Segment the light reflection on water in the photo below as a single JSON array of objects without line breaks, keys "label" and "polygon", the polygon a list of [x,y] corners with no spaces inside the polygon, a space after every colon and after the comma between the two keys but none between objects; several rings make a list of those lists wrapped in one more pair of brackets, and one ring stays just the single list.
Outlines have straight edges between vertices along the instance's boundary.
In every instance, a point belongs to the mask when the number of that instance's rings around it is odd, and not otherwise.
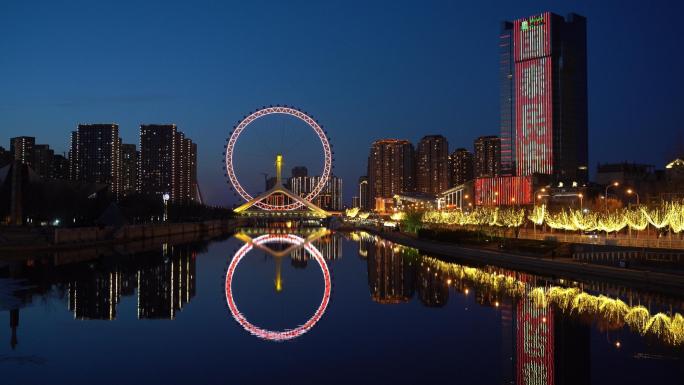
[{"label": "light reflection on water", "polygon": [[[79,261],[40,257],[0,267],[0,317],[9,319],[9,333],[0,336],[0,363],[11,383],[44,383],[68,377],[70,383],[93,383],[90,374],[121,367],[101,383],[131,381],[126,372],[145,373],[169,366],[192,366],[199,370],[163,373],[145,380],[149,383],[215,382],[224,371],[221,362],[230,362],[232,379],[238,383],[264,383],[272,378],[259,368],[265,365],[301,383],[351,383],[376,378],[395,383],[441,383],[453,381],[456,372],[463,383],[610,383],[618,380],[625,383],[674,379],[682,375],[682,351],[678,328],[683,299],[600,282],[572,282],[559,277],[542,277],[492,266],[448,262],[364,233],[329,234],[310,230],[297,234],[278,233],[267,235],[255,229],[226,241],[173,245]],[[349,368],[345,370],[331,370],[331,363]]]}]

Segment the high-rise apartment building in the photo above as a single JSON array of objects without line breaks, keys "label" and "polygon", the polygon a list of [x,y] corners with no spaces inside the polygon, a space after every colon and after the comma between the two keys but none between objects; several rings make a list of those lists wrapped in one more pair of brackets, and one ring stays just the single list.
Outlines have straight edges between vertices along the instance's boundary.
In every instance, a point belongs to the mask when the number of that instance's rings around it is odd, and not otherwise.
[{"label": "high-rise apartment building", "polygon": [[369,203],[372,207],[376,198],[391,198],[396,194],[407,192],[413,192],[415,188],[414,177],[414,147],[408,140],[386,139],[374,141],[370,150],[368,167],[369,199]]},{"label": "high-rise apartment building", "polygon": [[499,41],[500,54],[502,166],[504,173],[525,176],[536,174],[552,175],[556,181],[577,182],[587,182],[588,146],[587,82],[586,18],[572,13],[565,18],[549,12],[503,23]]},{"label": "high-rise apartment building", "polygon": [[[318,195],[311,202],[324,210],[335,211],[342,210],[342,179],[332,175],[328,179],[324,187]],[[298,176],[290,178],[290,186],[292,192],[302,197],[305,197],[312,192],[317,184],[320,183],[321,176]]]},{"label": "high-rise apartment building", "polygon": [[138,161],[139,155],[134,144],[121,144],[121,186],[122,196],[131,195],[137,191],[138,175]]},{"label": "high-rise apartment building", "polygon": [[53,169],[54,151],[50,149],[49,145],[42,144],[38,144],[33,147],[32,161],[31,164],[33,169],[41,178],[46,179],[53,179]]},{"label": "high-rise apartment building", "polygon": [[70,164],[68,159],[64,155],[56,154],[52,161],[52,179],[61,180],[66,180],[70,179]]},{"label": "high-rise apartment building", "polygon": [[10,152],[13,154],[14,160],[32,167],[34,150],[35,144],[35,137],[22,136],[18,137],[10,138]]},{"label": "high-rise apartment building", "polygon": [[500,175],[501,165],[500,157],[501,143],[499,137],[495,136],[481,136],[474,141],[474,167],[475,177],[479,178],[484,177],[494,177]]},{"label": "high-rise apartment building", "polygon": [[473,179],[474,177],[474,157],[471,152],[464,148],[459,148],[450,154],[449,159],[449,163],[451,186],[457,186]]},{"label": "high-rise apartment building", "polygon": [[72,179],[83,182],[109,185],[109,190],[117,197],[120,195],[121,145],[121,140],[119,136],[119,128],[117,124],[79,124],[76,132],[72,132],[70,153],[71,173]]},{"label": "high-rise apartment building", "polygon": [[416,153],[416,172],[417,192],[436,195],[449,188],[448,157],[449,156],[447,139],[441,135],[429,135],[423,137],[419,142]]},{"label": "high-rise apartment building", "polygon": [[161,196],[167,192],[170,196],[172,201],[179,202],[194,200],[197,195],[197,148],[195,143],[178,130],[175,124],[148,124],[140,126],[140,144],[138,178],[138,190],[144,194]]}]

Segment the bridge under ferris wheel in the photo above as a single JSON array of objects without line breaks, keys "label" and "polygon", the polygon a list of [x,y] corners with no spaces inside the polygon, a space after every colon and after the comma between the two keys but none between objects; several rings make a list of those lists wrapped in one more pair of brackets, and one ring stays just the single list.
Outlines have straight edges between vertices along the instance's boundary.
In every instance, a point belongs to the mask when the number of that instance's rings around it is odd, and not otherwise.
[{"label": "bridge under ferris wheel", "polygon": [[[246,202],[233,210],[236,214],[247,217],[269,219],[323,219],[333,215],[311,202],[325,189],[332,167],[332,153],[330,144],[326,134],[316,120],[301,110],[286,106],[272,106],[262,108],[250,114],[238,123],[227,142],[225,156],[225,163],[226,175],[235,190]],[[238,138],[250,123],[260,118],[272,114],[280,114],[292,116],[306,123],[314,132],[321,142],[324,156],[323,172],[319,181],[310,193],[304,197],[299,196],[283,185],[282,178],[283,158],[282,154],[277,154],[275,159],[276,177],[276,183],[271,189],[257,196],[253,197],[242,187],[237,178],[233,165],[233,159],[234,149]]]},{"label": "bridge under ferris wheel", "polygon": [[[235,213],[243,216],[259,218],[291,219],[314,218],[326,218],[332,215],[311,202],[299,196],[287,188],[282,183],[282,174],[283,158],[281,154],[277,154],[275,163],[276,171],[276,181],[274,186],[267,191],[255,197],[238,207],[234,209]],[[260,202],[276,208],[271,210],[262,209],[257,206]],[[295,205],[300,204],[303,209],[278,209],[278,207],[283,207]]]}]

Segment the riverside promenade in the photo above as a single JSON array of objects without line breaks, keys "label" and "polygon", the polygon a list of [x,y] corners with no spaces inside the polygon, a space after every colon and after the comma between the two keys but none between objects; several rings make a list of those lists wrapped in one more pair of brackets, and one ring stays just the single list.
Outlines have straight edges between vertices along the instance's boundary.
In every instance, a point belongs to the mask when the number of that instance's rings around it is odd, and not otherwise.
[{"label": "riverside promenade", "polygon": [[113,227],[44,228],[38,227],[6,227],[0,228],[0,257],[30,254],[40,252],[77,249],[120,244],[143,240],[156,239],[187,236],[191,238],[196,235],[207,234],[214,236],[231,233],[241,222],[232,218],[231,220],[212,220],[197,222],[165,223],[156,223],[133,225],[125,225],[117,228]]},{"label": "riverside promenade", "polygon": [[561,275],[567,278],[582,280],[591,280],[598,279],[611,281],[629,286],[681,295],[684,288],[684,276],[675,272],[671,273],[647,271],[592,264],[576,261],[571,258],[551,258],[518,254],[450,243],[418,238],[399,232],[382,231],[377,228],[362,226],[354,229],[368,232],[395,243],[419,249],[423,252],[439,256],[483,264],[489,264],[512,269],[521,270],[536,274],[548,276]]}]

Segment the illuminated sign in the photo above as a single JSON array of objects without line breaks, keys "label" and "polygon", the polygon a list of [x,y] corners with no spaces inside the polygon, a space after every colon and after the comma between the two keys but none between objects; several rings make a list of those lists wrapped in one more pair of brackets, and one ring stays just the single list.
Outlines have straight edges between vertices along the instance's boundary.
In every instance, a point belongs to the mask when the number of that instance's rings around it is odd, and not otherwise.
[{"label": "illuminated sign", "polygon": [[520,27],[522,31],[525,31],[529,29],[535,28],[539,26],[544,25],[545,23],[543,15],[539,15],[541,16],[531,17],[526,20],[521,21],[521,27]]}]

